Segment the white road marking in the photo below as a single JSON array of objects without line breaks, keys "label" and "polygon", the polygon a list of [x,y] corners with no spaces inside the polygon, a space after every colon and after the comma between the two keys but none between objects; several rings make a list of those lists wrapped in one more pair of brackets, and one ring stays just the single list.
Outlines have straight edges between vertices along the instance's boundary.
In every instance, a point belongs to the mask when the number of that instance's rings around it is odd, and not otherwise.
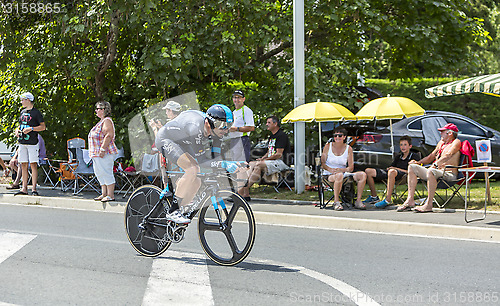
[{"label": "white road marking", "polygon": [[36,235],[32,235],[12,233],[6,232],[4,233],[0,232],[0,263],[1,263],[18,251],[36,237]]},{"label": "white road marking", "polygon": [[381,306],[376,301],[367,294],[348,284],[328,275],[303,267],[299,266],[291,265],[284,263],[271,260],[255,260],[256,262],[268,264],[278,265],[288,269],[295,270],[302,274],[315,279],[322,282],[345,295],[349,299],[353,301],[356,305],[369,306]]},{"label": "white road marking", "polygon": [[204,255],[191,253],[172,251],[167,251],[160,257],[154,259],[142,305],[214,305],[214,303],[205,256]]},{"label": "white road marking", "polygon": [[[7,232],[0,232],[0,263],[1,263],[14,254],[27,244],[33,240],[37,235],[20,234]],[[0,301],[0,306],[12,306],[16,304],[5,303]]]}]

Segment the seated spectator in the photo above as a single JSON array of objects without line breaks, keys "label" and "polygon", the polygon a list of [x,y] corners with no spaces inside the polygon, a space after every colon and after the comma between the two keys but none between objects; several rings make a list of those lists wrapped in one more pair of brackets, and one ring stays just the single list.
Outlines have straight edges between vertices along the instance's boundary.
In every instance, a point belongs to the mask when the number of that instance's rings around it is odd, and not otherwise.
[{"label": "seated spectator", "polygon": [[251,200],[249,192],[250,187],[261,178],[262,174],[269,175],[280,172],[289,168],[289,166],[283,161],[287,161],[288,154],[290,153],[290,143],[288,135],[279,127],[279,121],[277,117],[273,115],[266,119],[266,123],[267,129],[273,134],[269,137],[268,144],[268,151],[263,157],[249,163],[250,166],[248,179],[245,185],[239,189],[239,194],[248,201]]},{"label": "seated spectator", "polygon": [[365,183],[366,183],[366,175],[364,172],[360,171],[353,173],[354,167],[353,149],[346,143],[347,135],[347,131],[343,128],[338,127],[334,131],[333,141],[329,141],[324,147],[321,157],[321,163],[324,170],[323,174],[328,176],[328,181],[334,183],[334,209],[339,211],[345,209],[339,199],[344,177],[353,176],[353,178],[357,183],[357,197],[354,206],[359,209],[366,209],[366,206],[362,203],[361,199]]},{"label": "seated spectator", "polygon": [[[458,169],[453,169],[445,170],[445,166],[449,165],[454,166],[458,166],[460,157],[460,153],[461,141],[457,138],[459,131],[456,125],[449,123],[443,127],[438,129],[441,134],[441,139],[434,150],[426,157],[417,161],[413,160],[409,162],[408,173],[408,196],[405,202],[397,208],[398,213],[415,207],[415,203],[414,196],[417,183],[419,178],[427,181],[428,197],[420,209],[414,209],[414,211],[419,213],[432,212],[432,207],[437,186],[437,179],[442,177],[446,180],[455,180],[458,174]],[[433,163],[427,170],[423,165]]]},{"label": "seated spectator", "polygon": [[7,166],[5,164],[2,158],[0,156],[0,165],[2,168],[4,172],[3,171],[3,176],[8,176],[9,174],[9,170]]},{"label": "seated spectator", "polygon": [[[399,142],[400,150],[401,150],[400,154],[396,155],[390,167],[386,169],[380,169],[368,168],[364,170],[367,176],[367,182],[371,192],[371,195],[362,202],[365,204],[371,204],[375,203],[375,207],[380,208],[384,208],[388,205],[391,205],[391,197],[395,186],[395,182],[401,180],[407,172],[409,161],[422,159],[419,152],[411,152],[412,145],[411,137],[405,135],[400,138]],[[382,180],[387,180],[387,187],[385,199],[381,200],[377,195],[374,178]]]}]

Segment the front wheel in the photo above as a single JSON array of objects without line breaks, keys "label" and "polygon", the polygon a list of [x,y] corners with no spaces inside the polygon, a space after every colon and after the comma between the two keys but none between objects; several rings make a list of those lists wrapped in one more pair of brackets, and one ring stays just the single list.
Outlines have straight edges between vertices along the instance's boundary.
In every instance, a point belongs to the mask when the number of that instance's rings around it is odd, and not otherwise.
[{"label": "front wheel", "polygon": [[167,232],[167,227],[162,223],[166,223],[165,218],[165,211],[163,203],[159,205],[156,210],[151,213],[147,223],[144,219],[155,206],[158,202],[160,197],[161,189],[153,185],[145,185],[134,191],[128,200],[125,212],[125,227],[128,239],[135,250],[142,255],[152,257],[157,256],[166,251],[171,244],[170,236]]},{"label": "front wheel", "polygon": [[[249,254],[254,244],[256,229],[254,216],[248,203],[239,195],[231,191],[224,190],[218,192],[217,197],[219,210],[222,223],[220,223],[216,212],[209,197],[207,197],[199,214],[198,227],[198,233],[202,248],[209,258],[219,265],[230,266],[235,265],[244,260]],[[228,199],[232,199],[232,203],[228,201]]]}]

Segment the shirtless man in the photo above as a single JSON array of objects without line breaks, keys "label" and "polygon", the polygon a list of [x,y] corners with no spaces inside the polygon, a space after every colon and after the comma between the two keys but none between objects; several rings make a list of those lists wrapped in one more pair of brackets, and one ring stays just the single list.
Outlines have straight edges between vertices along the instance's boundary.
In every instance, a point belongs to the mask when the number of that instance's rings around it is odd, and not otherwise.
[{"label": "shirtless man", "polygon": [[[417,183],[419,178],[427,181],[428,197],[425,203],[419,209],[415,208],[414,211],[419,213],[428,212],[432,212],[432,207],[437,185],[437,179],[442,177],[446,180],[452,180],[456,178],[459,171],[455,168],[445,170],[445,166],[449,165],[454,166],[458,166],[460,157],[460,153],[461,141],[457,138],[459,130],[456,125],[449,123],[443,127],[438,129],[441,134],[441,139],[432,153],[418,161],[413,160],[409,162],[408,171],[408,196],[405,202],[397,208],[398,213],[415,207],[415,203],[414,196]],[[425,168],[421,165],[433,163],[429,168]]]}]

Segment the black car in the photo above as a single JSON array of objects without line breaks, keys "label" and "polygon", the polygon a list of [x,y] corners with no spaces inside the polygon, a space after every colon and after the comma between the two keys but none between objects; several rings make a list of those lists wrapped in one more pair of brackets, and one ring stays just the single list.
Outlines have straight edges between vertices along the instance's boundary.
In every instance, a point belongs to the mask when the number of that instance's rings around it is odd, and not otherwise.
[{"label": "black car", "polygon": [[[404,135],[412,136],[412,150],[420,152],[422,156],[426,156],[432,152],[440,139],[440,134],[437,129],[448,123],[452,123],[456,125],[460,131],[458,138],[461,140],[468,140],[475,149],[475,140],[489,139],[491,143],[492,161],[491,166],[500,166],[500,132],[482,125],[471,119],[465,116],[450,112],[436,111],[426,111],[425,115],[393,121],[394,152],[399,152],[399,138]],[[389,125],[389,120],[379,120],[375,121],[360,121],[353,123],[345,123],[344,125],[355,144],[353,144],[355,166],[358,171],[369,167],[374,168],[385,168],[391,165],[392,160],[392,156],[390,148],[391,144],[391,137]]]}]

